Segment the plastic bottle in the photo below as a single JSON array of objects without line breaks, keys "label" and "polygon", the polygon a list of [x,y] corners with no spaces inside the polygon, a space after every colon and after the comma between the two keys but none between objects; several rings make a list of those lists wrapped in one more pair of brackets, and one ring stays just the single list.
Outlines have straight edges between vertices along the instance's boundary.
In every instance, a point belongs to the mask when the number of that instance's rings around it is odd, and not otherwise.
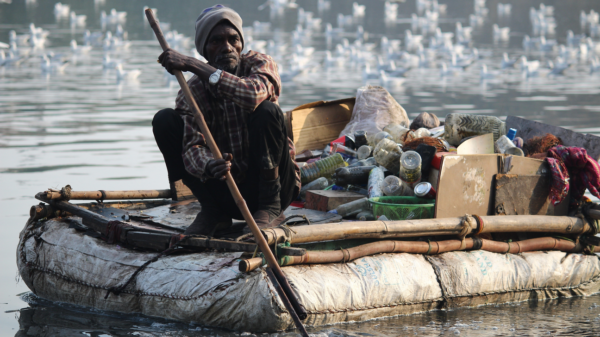
[{"label": "plastic bottle", "polygon": [[414,184],[420,182],[421,178],[421,167],[422,163],[421,156],[415,151],[407,151],[402,154],[400,161],[399,177],[405,182],[409,184]]},{"label": "plastic bottle", "polygon": [[349,184],[366,184],[369,179],[369,175],[374,166],[357,166],[353,167],[344,167],[336,169],[334,174],[332,175],[332,179],[336,185],[341,186],[346,186]]},{"label": "plastic bottle", "polygon": [[393,174],[398,174],[400,166],[399,164],[402,153],[401,147],[393,141],[389,139],[384,139],[379,142],[375,148],[374,152],[374,157],[379,165],[383,166]]},{"label": "plastic bottle", "polygon": [[354,216],[363,211],[369,211],[371,208],[370,201],[369,203],[368,198],[363,198],[344,204],[340,205],[335,209],[328,212],[331,213],[337,214],[343,217]]},{"label": "plastic bottle", "polygon": [[493,133],[493,137],[494,141],[498,140],[501,136],[506,134],[506,124],[496,117],[492,116],[488,116],[465,114],[452,113],[447,115],[445,121],[444,137],[452,146],[459,146],[461,139],[471,136],[477,135],[481,135],[489,133]]},{"label": "plastic bottle", "polygon": [[348,167],[365,166],[373,166],[377,165],[375,158],[371,157],[369,157],[369,158],[361,160],[359,160],[349,165],[348,166]]},{"label": "plastic bottle", "polygon": [[315,180],[321,177],[330,178],[333,174],[337,168],[347,166],[347,164],[344,160],[341,154],[337,153],[328,157],[314,162],[306,165],[301,168],[301,180],[302,184],[306,184]]},{"label": "plastic bottle", "polygon": [[375,220],[375,218],[372,212],[373,211],[363,211],[359,213],[358,213],[356,217],[357,220],[362,221],[371,221]]},{"label": "plastic bottle", "polygon": [[416,138],[429,137],[431,136],[431,134],[428,129],[424,128],[420,128],[415,131],[414,132]]},{"label": "plastic bottle", "polygon": [[362,195],[368,196],[368,190],[358,185],[351,185],[351,184],[347,186],[346,190],[350,192],[354,192],[360,194],[364,194]]},{"label": "plastic bottle", "polygon": [[357,151],[357,157],[359,160],[366,159],[370,157],[373,151],[373,147],[372,147],[368,145],[362,145]]},{"label": "plastic bottle", "polygon": [[352,158],[357,158],[357,152],[341,144],[337,143],[333,146],[333,153],[338,153],[342,155],[345,159]]},{"label": "plastic bottle", "polygon": [[358,149],[359,148],[364,145],[367,145],[368,141],[367,140],[367,131],[355,131],[354,135],[355,139],[355,145]]},{"label": "plastic bottle", "polygon": [[392,140],[393,142],[393,137],[388,133],[384,131],[382,131],[378,133],[371,137],[368,145],[373,146],[371,147],[376,147],[376,146],[381,140],[386,138]]},{"label": "plastic bottle", "polygon": [[382,191],[384,176],[383,170],[379,167],[375,167],[369,172],[368,184],[368,188],[369,198],[379,197],[383,196],[383,191]]},{"label": "plastic bottle", "polygon": [[383,190],[384,195],[389,196],[414,196],[413,189],[396,176],[390,175],[384,179],[383,186],[382,190]]},{"label": "plastic bottle", "polygon": [[387,132],[392,136],[393,140],[397,143],[404,144],[403,139],[405,134],[410,131],[409,129],[401,125],[395,123],[391,123],[382,130]]},{"label": "plastic bottle", "polygon": [[305,200],[306,192],[310,190],[323,190],[329,186],[328,180],[324,177],[321,177],[303,186],[302,187],[300,191],[299,196],[301,200]]}]

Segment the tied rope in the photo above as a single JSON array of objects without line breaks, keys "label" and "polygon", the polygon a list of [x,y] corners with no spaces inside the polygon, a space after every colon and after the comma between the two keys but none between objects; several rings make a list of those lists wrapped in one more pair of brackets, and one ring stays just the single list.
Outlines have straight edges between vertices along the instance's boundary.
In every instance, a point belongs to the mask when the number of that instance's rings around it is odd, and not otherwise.
[{"label": "tied rope", "polygon": [[181,235],[175,235],[171,239],[170,246],[165,250],[143,264],[135,271],[123,285],[108,288],[107,292],[104,299],[107,299],[111,293],[119,296],[122,291],[135,279],[140,272],[144,270],[147,266],[156,261],[162,257],[171,253],[177,248],[177,244],[191,236]]},{"label": "tied rope", "polygon": [[61,200],[65,201],[69,201],[71,199],[71,195],[72,189],[70,185],[67,185],[61,189],[60,192],[61,196]]},{"label": "tied rope", "polygon": [[459,232],[458,237],[461,241],[461,244],[459,250],[463,251],[466,247],[466,244],[465,237],[470,233],[473,228],[477,228],[477,221],[471,215],[467,214],[466,214],[462,221],[460,234]]}]

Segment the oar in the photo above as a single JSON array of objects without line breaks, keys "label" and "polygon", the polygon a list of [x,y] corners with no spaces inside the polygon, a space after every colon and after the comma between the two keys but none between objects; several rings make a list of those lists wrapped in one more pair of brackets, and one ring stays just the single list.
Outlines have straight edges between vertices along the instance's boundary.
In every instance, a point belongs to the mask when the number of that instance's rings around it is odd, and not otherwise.
[{"label": "oar", "polygon": [[[277,262],[266,241],[251,214],[230,172],[226,173],[226,182],[233,197],[266,260],[268,265],[272,270],[276,280],[280,284],[273,284],[278,291],[283,302],[303,336],[309,336],[300,319],[304,319],[308,316],[306,312],[299,302],[292,290],[290,285]],[[222,159],[222,155],[209,130],[202,114],[196,103],[184,77],[181,71],[175,70],[174,73],[181,87],[187,102],[191,109],[195,120],[203,135],[214,158],[218,159]],[[169,49],[169,46],[164,37],[157,20],[154,15],[151,9],[146,9],[145,12],[150,25],[154,32],[163,50]]]}]

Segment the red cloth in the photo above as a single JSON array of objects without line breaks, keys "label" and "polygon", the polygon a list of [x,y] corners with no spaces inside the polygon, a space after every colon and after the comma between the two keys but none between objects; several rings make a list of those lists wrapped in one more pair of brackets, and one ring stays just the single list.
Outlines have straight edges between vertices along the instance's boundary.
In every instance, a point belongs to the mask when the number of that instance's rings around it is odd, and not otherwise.
[{"label": "red cloth", "polygon": [[567,147],[562,145],[551,148],[548,152],[548,157],[544,160],[549,164],[553,178],[550,196],[551,202],[555,205],[561,202],[567,195],[571,187],[572,189],[571,194],[572,198],[578,201],[581,200],[587,188],[595,197],[600,198],[600,194],[599,190],[600,184],[600,166],[597,161],[587,155],[586,149],[575,147]]}]

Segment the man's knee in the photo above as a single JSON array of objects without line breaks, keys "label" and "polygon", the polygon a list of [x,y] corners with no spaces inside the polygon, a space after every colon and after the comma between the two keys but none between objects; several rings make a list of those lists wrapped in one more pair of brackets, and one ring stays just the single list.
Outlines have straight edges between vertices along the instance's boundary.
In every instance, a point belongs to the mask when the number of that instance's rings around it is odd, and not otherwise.
[{"label": "man's knee", "polygon": [[155,114],[152,123],[153,131],[155,135],[159,134],[168,133],[175,131],[174,129],[178,129],[183,127],[181,118],[175,110],[170,108],[166,108],[159,111]]},{"label": "man's knee", "polygon": [[283,114],[279,106],[271,101],[265,100],[257,107],[251,115],[249,122],[251,127],[263,128],[275,124],[280,124],[283,118]]}]

